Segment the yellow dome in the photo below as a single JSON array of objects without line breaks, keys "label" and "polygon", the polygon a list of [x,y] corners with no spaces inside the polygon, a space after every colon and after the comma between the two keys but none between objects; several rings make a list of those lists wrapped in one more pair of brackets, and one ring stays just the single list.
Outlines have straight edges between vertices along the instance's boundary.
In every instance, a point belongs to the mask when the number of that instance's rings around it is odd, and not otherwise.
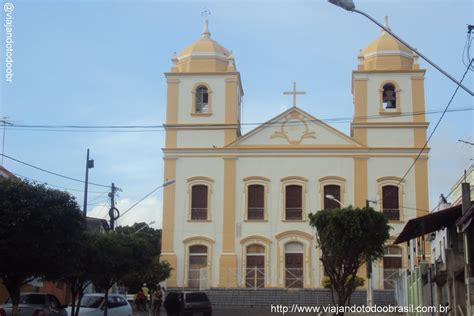
[{"label": "yellow dome", "polygon": [[227,57],[231,54],[229,51],[217,42],[213,40],[208,37],[203,37],[191,44],[181,51],[177,59],[183,58],[196,53],[205,54],[209,54],[222,55]]},{"label": "yellow dome", "polygon": [[[381,35],[369,44],[366,48],[362,50],[359,57],[361,58],[362,64],[364,70],[406,70],[413,69],[414,54],[408,47],[404,45],[383,29]],[[386,19],[386,26],[388,29],[388,24]]]},{"label": "yellow dome", "polygon": [[231,52],[215,41],[210,38],[211,34],[208,29],[208,21],[206,20],[204,25],[204,29],[201,38],[189,45],[184,49],[181,52],[176,58],[176,66],[179,72],[223,72],[227,71],[230,63],[233,65],[233,58]]}]

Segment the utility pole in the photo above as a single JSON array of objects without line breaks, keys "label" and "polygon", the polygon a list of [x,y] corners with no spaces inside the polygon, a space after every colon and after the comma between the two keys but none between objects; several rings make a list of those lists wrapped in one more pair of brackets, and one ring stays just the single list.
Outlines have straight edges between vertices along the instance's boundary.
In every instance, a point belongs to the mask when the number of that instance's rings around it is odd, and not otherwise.
[{"label": "utility pole", "polygon": [[118,209],[115,206],[115,196],[116,192],[121,191],[121,189],[117,188],[113,182],[111,185],[111,191],[108,195],[110,198],[110,203],[111,203],[109,211],[110,223],[110,229],[113,231],[115,227],[115,223],[118,218],[120,217],[120,213]]},{"label": "utility pole", "polygon": [[88,183],[89,169],[95,168],[94,167],[94,161],[93,159],[89,159],[90,150],[89,148],[87,149],[86,162],[85,182],[84,195],[83,214],[85,218],[87,215],[87,207],[88,189]]},{"label": "utility pole", "polygon": [[[371,258],[367,258],[366,262],[367,274],[367,306],[372,306],[373,304],[373,295],[372,274],[372,262]],[[370,200],[366,199],[366,208],[370,208]]]},{"label": "utility pole", "polygon": [[4,154],[5,143],[6,127],[8,125],[12,125],[11,123],[6,120],[10,117],[8,117],[4,116],[2,120],[0,121],[3,125],[3,129],[2,144],[2,154],[1,163],[0,165],[3,166],[4,158],[3,154]]}]

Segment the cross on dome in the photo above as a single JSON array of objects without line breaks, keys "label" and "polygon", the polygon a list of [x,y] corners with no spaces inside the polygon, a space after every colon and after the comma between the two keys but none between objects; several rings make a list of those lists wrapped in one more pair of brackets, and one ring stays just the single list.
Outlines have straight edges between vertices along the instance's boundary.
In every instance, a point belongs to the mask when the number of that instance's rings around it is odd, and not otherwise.
[{"label": "cross on dome", "polygon": [[209,32],[208,21],[208,17],[211,13],[210,10],[206,9],[205,10],[201,12],[201,16],[205,17],[204,25],[202,35],[202,37],[210,37],[211,33]]}]

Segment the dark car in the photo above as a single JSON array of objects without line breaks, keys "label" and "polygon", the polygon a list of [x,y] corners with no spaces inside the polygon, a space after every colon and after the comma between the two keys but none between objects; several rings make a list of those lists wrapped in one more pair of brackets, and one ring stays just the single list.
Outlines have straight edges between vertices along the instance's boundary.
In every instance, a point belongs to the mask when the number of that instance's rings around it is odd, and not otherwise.
[{"label": "dark car", "polygon": [[[19,316],[63,316],[67,316],[67,312],[65,310],[66,305],[62,305],[59,301],[55,296],[51,294],[37,293],[20,293],[20,299],[18,308]],[[0,310],[4,310],[0,314],[5,314],[8,316],[12,315],[12,301],[10,297],[4,305],[0,305]]]},{"label": "dark car", "polygon": [[169,292],[166,297],[164,302],[164,306],[166,310],[168,316],[212,316],[212,307],[207,295],[203,292]]}]

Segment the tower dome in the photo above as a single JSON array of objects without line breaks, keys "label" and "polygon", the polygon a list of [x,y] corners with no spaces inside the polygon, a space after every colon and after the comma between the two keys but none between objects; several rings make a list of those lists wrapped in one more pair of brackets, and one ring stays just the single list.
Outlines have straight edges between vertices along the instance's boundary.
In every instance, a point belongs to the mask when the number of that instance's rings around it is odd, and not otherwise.
[{"label": "tower dome", "polygon": [[208,27],[208,21],[206,20],[204,24],[204,28],[200,38],[181,51],[178,55],[173,58],[173,62],[175,63],[175,70],[179,72],[224,72],[228,71],[229,65],[233,65],[233,58],[231,52],[216,41],[211,38],[211,34]]},{"label": "tower dome", "polygon": [[[417,57],[416,54],[384,30],[382,30],[381,35],[369,44],[366,48],[362,50],[359,56],[361,70],[408,70],[416,68],[418,66],[415,62]],[[389,30],[388,23],[388,17],[385,17],[385,25]]]}]

